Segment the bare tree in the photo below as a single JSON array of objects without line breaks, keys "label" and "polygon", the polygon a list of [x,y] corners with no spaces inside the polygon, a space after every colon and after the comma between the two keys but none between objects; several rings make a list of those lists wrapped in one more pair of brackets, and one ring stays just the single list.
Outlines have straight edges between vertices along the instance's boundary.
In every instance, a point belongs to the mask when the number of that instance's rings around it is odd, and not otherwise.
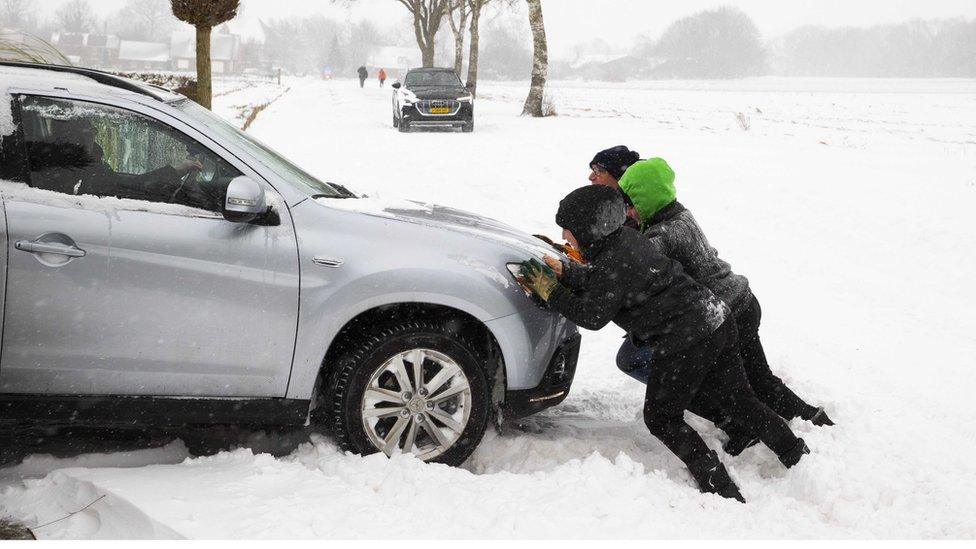
[{"label": "bare tree", "polygon": [[529,8],[529,21],[533,36],[533,65],[530,89],[524,105],[522,114],[537,117],[544,116],[543,106],[544,92],[548,70],[548,58],[547,45],[541,0],[526,0]]},{"label": "bare tree", "polygon": [[476,96],[478,66],[479,58],[479,44],[480,36],[479,27],[481,12],[484,5],[491,0],[466,0],[469,6],[469,11],[471,19],[469,30],[470,38],[469,52],[468,71],[466,84],[472,95]]},{"label": "bare tree", "polygon": [[91,5],[87,0],[71,0],[59,8],[56,13],[56,20],[61,30],[74,33],[82,33],[94,30],[97,26],[97,19]]},{"label": "bare tree", "polygon": [[118,14],[118,18],[129,31],[128,34],[145,40],[152,41],[167,39],[177,23],[168,0],[128,0]]},{"label": "bare tree", "polygon": [[38,11],[35,0],[0,0],[0,27],[7,27],[21,31],[31,31],[35,30],[37,23],[37,18],[36,14]]},{"label": "bare tree", "polygon": [[239,0],[171,0],[173,14],[179,19],[195,26],[196,30],[196,43],[197,87],[195,100],[201,105],[209,109],[211,108],[212,92],[211,61],[211,32],[213,27],[236,17]]},{"label": "bare tree", "polygon": [[[471,9],[471,5],[469,0],[451,0],[451,4],[448,11],[447,16],[455,42],[454,43],[455,54],[454,67],[455,72],[459,74],[461,73],[463,62],[463,56],[464,36],[466,29],[466,25]],[[455,22],[455,14],[458,18]]]},{"label": "bare tree", "polygon": [[471,19],[469,27],[470,42],[468,71],[466,84],[474,97],[476,95],[477,85],[477,79],[479,64],[480,42],[480,21],[483,8],[489,4],[501,4],[505,7],[512,8],[521,0],[466,0],[469,6],[469,14]]},{"label": "bare tree", "polygon": [[452,0],[396,0],[410,11],[413,17],[413,24],[415,37],[422,56],[422,67],[432,67],[434,63],[435,37],[448,10]]}]

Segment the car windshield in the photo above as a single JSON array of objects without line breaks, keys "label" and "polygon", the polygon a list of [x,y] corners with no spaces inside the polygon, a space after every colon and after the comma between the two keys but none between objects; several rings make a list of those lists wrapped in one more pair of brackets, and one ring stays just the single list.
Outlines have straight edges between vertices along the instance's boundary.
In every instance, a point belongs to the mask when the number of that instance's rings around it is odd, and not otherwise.
[{"label": "car windshield", "polygon": [[418,72],[411,72],[406,75],[404,84],[408,87],[441,86],[452,87],[461,87],[462,85],[460,80],[454,72],[446,71],[420,71]]},{"label": "car windshield", "polygon": [[342,198],[357,196],[340,185],[325,183],[309,174],[286,159],[255,138],[241,131],[207,109],[188,99],[184,99],[173,103],[171,105],[212,129],[223,138],[231,141],[240,146],[268,168],[287,181],[303,185],[310,195]]}]

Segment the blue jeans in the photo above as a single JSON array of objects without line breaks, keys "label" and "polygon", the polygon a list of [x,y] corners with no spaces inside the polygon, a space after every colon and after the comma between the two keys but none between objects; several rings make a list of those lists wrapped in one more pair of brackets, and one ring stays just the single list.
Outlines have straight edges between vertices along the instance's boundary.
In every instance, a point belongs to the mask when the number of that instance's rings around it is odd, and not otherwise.
[{"label": "blue jeans", "polygon": [[616,366],[624,373],[642,383],[647,384],[648,377],[650,372],[652,357],[651,347],[647,346],[636,347],[629,338],[626,338],[618,351],[616,358]]}]

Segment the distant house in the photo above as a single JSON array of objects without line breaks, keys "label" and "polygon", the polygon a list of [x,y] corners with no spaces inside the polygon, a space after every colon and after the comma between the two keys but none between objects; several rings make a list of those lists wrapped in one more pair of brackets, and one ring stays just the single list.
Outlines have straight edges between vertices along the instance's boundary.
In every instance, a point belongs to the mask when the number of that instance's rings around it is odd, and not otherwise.
[{"label": "distant house", "polygon": [[117,67],[124,70],[166,70],[170,68],[170,48],[168,44],[164,43],[147,42],[122,40],[119,46]]},{"label": "distant house", "polygon": [[113,66],[117,63],[120,44],[119,36],[114,35],[87,33],[78,33],[56,32],[51,36],[51,43],[74,64],[95,67],[106,67]]},{"label": "distant house", "polygon": [[239,71],[246,69],[261,69],[266,70],[270,68],[270,62],[265,54],[265,45],[267,38],[267,28],[261,20],[255,17],[247,16],[238,16],[215,29],[214,33],[237,35],[239,39],[238,62],[240,66]]},{"label": "distant house", "polygon": [[[240,73],[243,69],[239,36],[234,34],[226,34],[215,32],[211,34],[211,70],[215,74]],[[195,33],[191,32],[187,33],[181,32],[172,34],[169,48],[169,52],[172,69],[181,71],[188,70],[194,70],[196,66],[196,42]]]}]

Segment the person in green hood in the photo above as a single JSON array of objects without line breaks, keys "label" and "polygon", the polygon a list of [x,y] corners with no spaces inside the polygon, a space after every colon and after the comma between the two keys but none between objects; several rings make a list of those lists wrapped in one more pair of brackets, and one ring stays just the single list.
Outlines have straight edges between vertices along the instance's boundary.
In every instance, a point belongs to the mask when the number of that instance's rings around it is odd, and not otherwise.
[{"label": "person in green hood", "polygon": [[[785,419],[799,417],[818,425],[834,425],[823,408],[810,405],[792,391],[771,371],[758,334],[761,317],[761,308],[745,277],[733,272],[730,265],[719,257],[690,212],[676,199],[675,172],[663,158],[650,158],[632,163],[619,179],[618,185],[630,206],[628,212],[639,224],[641,232],[650,240],[657,251],[679,262],[690,277],[708,288],[731,308],[738,328],[741,357],[750,383],[760,400]],[[640,379],[641,371],[653,366],[638,348],[626,341],[617,354],[618,368]],[[726,452],[736,455],[756,442],[755,436],[727,424],[730,439],[725,446]]]}]

